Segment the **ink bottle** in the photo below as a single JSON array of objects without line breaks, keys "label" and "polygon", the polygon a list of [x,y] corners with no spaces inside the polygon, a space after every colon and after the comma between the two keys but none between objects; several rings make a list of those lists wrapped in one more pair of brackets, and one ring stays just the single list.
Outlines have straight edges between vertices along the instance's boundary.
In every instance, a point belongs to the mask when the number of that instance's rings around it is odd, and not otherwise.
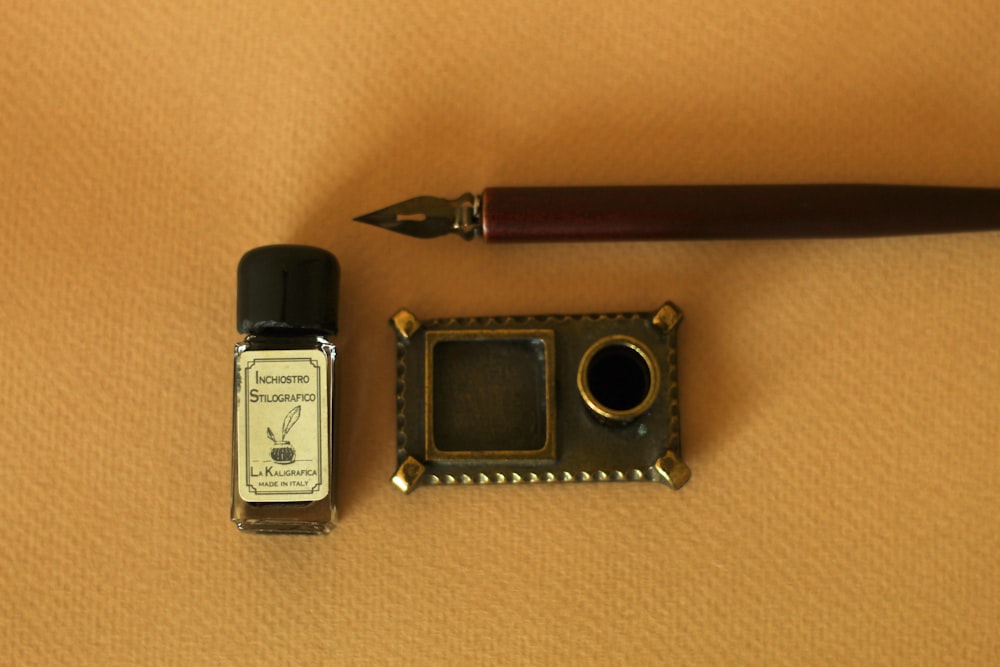
[{"label": "ink bottle", "polygon": [[232,492],[231,517],[239,529],[261,533],[326,534],[336,521],[334,439],[334,374],[337,349],[328,337],[337,332],[339,265],[333,254],[316,247],[292,245],[259,246],[243,255],[237,270],[237,329],[247,337],[235,346],[234,361]]}]

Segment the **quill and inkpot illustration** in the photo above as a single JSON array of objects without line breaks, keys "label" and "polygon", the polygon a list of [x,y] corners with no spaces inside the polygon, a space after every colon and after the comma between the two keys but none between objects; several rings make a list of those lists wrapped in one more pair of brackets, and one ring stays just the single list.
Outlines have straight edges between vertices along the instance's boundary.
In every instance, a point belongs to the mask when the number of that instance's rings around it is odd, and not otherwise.
[{"label": "quill and inkpot illustration", "polygon": [[267,436],[273,443],[270,453],[271,459],[278,464],[286,465],[294,462],[296,453],[294,448],[289,441],[285,439],[288,433],[298,420],[301,414],[301,406],[294,406],[284,418],[281,430],[281,438],[279,441],[269,426],[266,430]]}]

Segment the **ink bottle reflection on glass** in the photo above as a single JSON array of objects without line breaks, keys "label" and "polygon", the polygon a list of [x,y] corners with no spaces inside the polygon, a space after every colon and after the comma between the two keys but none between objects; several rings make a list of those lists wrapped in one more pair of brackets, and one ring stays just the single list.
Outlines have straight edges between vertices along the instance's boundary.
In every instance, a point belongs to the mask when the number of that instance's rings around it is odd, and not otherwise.
[{"label": "ink bottle reflection on glass", "polygon": [[239,529],[265,533],[328,534],[336,519],[333,404],[336,349],[327,337],[337,332],[339,265],[332,253],[310,246],[278,245],[257,248],[244,254],[238,266],[237,329],[247,337],[234,347],[234,410],[231,518]]}]

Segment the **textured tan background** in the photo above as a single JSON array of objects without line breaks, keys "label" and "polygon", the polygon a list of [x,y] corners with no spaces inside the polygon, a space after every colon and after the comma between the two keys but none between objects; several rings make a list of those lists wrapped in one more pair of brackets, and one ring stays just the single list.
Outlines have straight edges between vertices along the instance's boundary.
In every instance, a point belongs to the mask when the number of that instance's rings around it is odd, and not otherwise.
[{"label": "textured tan background", "polygon": [[[321,664],[550,663],[997,664],[1000,659],[1000,518],[998,234],[860,241],[515,246],[413,241],[349,222],[353,216],[417,193],[452,195],[489,185],[870,181],[1000,186],[1000,10],[994,2],[605,2],[560,0],[547,2],[161,3],[5,2],[0,10],[0,403],[1,412],[0,663]],[[678,494],[654,484],[421,490],[405,498],[387,482],[394,464],[394,343],[386,318],[404,304],[421,316],[650,310],[669,297],[687,310],[680,349],[684,443],[694,480]],[[229,522],[230,395],[235,263],[246,248],[274,242],[305,242],[333,249],[342,263],[341,525],[326,539],[240,535]]]}]

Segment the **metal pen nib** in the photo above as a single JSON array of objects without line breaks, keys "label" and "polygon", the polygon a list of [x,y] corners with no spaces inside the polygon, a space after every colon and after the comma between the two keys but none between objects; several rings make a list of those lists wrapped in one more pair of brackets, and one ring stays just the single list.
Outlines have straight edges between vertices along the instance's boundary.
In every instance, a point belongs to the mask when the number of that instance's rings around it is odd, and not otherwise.
[{"label": "metal pen nib", "polygon": [[479,215],[479,198],[470,193],[466,193],[454,200],[428,196],[416,197],[358,217],[353,220],[418,238],[433,238],[452,233],[460,235],[466,240],[470,240],[478,236],[481,230]]}]

